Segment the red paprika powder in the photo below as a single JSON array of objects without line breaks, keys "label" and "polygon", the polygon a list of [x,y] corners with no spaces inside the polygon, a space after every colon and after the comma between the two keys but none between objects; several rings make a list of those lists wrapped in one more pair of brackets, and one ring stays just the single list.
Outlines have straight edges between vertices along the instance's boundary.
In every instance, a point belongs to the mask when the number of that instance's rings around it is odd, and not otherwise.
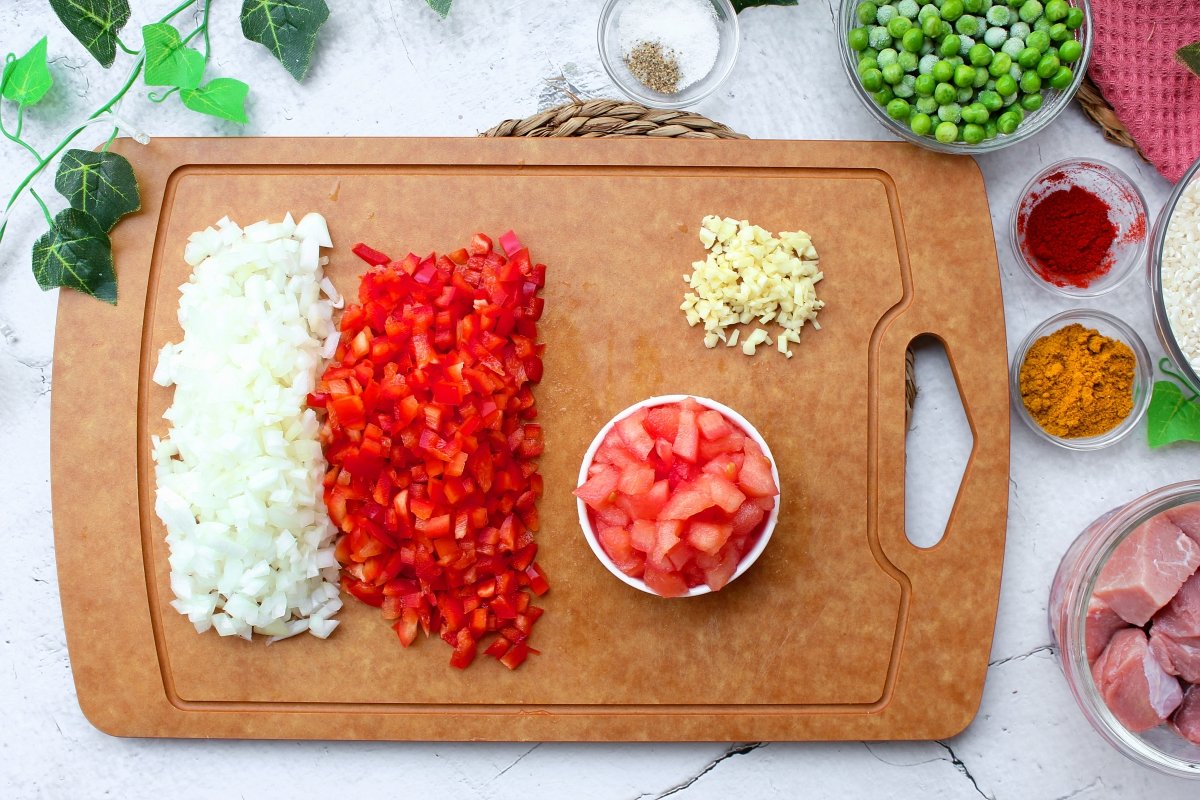
[{"label": "red paprika powder", "polygon": [[1020,218],[1018,226],[1024,240],[1026,252],[1034,258],[1033,268],[1042,278],[1055,285],[1085,288],[1108,272],[1113,264],[1113,245],[1119,233],[1117,226],[1110,220],[1110,206],[1100,197],[1079,186],[1075,185],[1048,193],[1037,202],[1026,216]]}]

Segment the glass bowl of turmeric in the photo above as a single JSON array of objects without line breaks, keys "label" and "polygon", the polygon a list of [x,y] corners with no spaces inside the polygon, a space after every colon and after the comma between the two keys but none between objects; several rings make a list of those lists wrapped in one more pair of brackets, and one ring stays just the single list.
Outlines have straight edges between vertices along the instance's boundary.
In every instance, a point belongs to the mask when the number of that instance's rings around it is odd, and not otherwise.
[{"label": "glass bowl of turmeric", "polygon": [[1011,397],[1018,414],[1036,435],[1065,448],[1082,451],[1095,450],[1114,445],[1135,429],[1148,408],[1153,378],[1151,358],[1141,338],[1127,323],[1107,313],[1089,309],[1075,309],[1056,314],[1035,327],[1016,349],[1010,372]]}]

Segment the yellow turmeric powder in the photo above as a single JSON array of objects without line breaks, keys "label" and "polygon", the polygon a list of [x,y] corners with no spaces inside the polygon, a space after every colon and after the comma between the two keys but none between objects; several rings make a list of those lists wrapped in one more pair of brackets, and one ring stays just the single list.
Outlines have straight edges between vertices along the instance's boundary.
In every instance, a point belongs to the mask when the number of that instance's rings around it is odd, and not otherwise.
[{"label": "yellow turmeric powder", "polygon": [[1029,349],[1020,368],[1020,391],[1025,408],[1046,432],[1062,438],[1084,438],[1102,435],[1119,425],[1132,411],[1136,357],[1127,344],[1075,323],[1037,340]]}]

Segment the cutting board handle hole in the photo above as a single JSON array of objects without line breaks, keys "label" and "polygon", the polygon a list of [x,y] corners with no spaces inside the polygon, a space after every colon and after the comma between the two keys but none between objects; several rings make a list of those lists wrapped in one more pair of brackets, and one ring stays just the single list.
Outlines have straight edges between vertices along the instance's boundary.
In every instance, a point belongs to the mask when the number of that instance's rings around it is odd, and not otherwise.
[{"label": "cutting board handle hole", "polygon": [[922,335],[912,340],[909,348],[914,358],[914,383],[918,390],[912,404],[911,422],[906,438],[905,463],[905,529],[908,540],[916,547],[926,549],[935,546],[942,540],[958,494],[974,441],[959,391],[943,340],[931,335]]}]

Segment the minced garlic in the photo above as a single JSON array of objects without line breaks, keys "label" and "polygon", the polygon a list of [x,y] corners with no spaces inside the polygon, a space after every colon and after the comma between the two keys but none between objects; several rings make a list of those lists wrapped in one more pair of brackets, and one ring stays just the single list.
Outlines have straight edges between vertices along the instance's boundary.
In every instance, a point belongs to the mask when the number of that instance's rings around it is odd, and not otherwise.
[{"label": "minced garlic", "polygon": [[[801,231],[780,233],[778,237],[746,220],[741,221],[709,215],[702,220],[699,237],[708,254],[707,259],[693,263],[692,275],[683,277],[693,291],[687,293],[681,306],[691,327],[703,323],[705,347],[714,348],[719,340],[732,347],[738,343],[740,326],[756,320],[761,326],[773,322],[782,328],[775,340],[778,350],[788,358],[794,356],[788,343],[798,343],[801,329],[807,321],[819,330],[816,315],[826,305],[816,297],[815,284],[822,279],[817,253],[808,234]],[[760,326],[741,339],[742,352],[752,357],[760,344],[772,344],[770,332]]]}]

